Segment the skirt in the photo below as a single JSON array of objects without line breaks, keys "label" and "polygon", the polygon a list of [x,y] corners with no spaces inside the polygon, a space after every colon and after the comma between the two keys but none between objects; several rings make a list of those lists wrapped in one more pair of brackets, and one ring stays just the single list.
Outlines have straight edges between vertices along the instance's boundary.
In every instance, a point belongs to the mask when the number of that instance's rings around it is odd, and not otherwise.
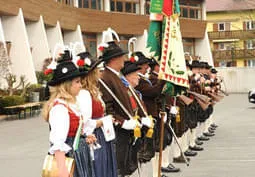
[{"label": "skirt", "polygon": [[[86,142],[85,137],[81,137],[80,140],[78,149],[76,151],[72,151],[68,152],[67,156],[69,157],[73,157],[75,161],[75,164],[74,177],[95,177],[95,172],[93,166],[93,162],[90,155],[90,150],[88,145]],[[66,143],[72,147],[72,146],[74,139],[75,138],[68,137],[66,141]]]},{"label": "skirt", "polygon": [[112,141],[106,142],[105,139],[103,132],[101,128],[96,128],[98,129],[95,129],[94,133],[97,139],[97,143],[101,145],[101,148],[94,150],[94,159],[93,164],[95,172],[95,176],[98,177],[117,177],[117,167],[116,154],[113,143]]}]

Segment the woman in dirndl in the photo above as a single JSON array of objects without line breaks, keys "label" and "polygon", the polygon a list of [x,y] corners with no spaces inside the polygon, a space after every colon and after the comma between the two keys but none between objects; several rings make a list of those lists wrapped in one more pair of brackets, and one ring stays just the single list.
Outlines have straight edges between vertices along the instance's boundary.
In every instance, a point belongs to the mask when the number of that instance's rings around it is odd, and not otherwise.
[{"label": "woman in dirndl", "polygon": [[94,159],[93,163],[95,171],[95,177],[117,177],[117,169],[116,154],[114,149],[113,142],[115,138],[109,139],[106,136],[106,132],[103,131],[104,127],[106,127],[105,122],[106,120],[108,125],[111,124],[113,133],[114,133],[113,125],[113,120],[110,116],[105,116],[105,106],[103,101],[101,98],[101,93],[99,90],[98,84],[99,74],[100,70],[99,70],[98,66],[102,61],[91,56],[89,52],[84,52],[77,55],[81,58],[77,62],[78,65],[81,71],[82,70],[87,73],[82,78],[82,89],[77,97],[78,102],[81,109],[82,114],[84,118],[84,123],[87,130],[87,135],[94,133],[97,139],[97,143],[102,147],[98,148],[94,148]]},{"label": "woman in dirndl", "polygon": [[45,73],[53,75],[52,79],[47,83],[50,87],[50,97],[48,101],[44,106],[43,111],[44,115],[44,119],[49,123],[50,129],[50,133],[49,138],[51,146],[49,150],[49,154],[54,154],[56,158],[58,170],[59,172],[58,177],[69,177],[70,175],[67,169],[65,162],[65,157],[73,157],[75,161],[74,177],[95,177],[94,174],[93,166],[90,154],[90,150],[88,144],[94,143],[96,140],[95,136],[91,135],[89,136],[85,136],[81,135],[77,150],[73,151],[73,142],[78,129],[79,123],[82,117],[78,106],[76,103],[76,98],[81,88],[81,83],[80,76],[85,73],[80,72],[73,62],[69,51],[67,49],[59,60],[55,68],[48,69]]}]

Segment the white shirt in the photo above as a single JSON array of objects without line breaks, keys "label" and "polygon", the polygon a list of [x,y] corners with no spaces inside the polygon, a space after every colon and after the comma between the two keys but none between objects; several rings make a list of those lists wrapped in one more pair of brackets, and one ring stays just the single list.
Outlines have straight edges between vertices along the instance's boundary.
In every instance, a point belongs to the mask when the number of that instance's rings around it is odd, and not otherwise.
[{"label": "white shirt", "polygon": [[88,90],[82,89],[79,93],[77,97],[76,96],[77,102],[77,103],[81,111],[81,115],[82,113],[84,123],[83,132],[84,133],[87,135],[91,135],[96,127],[96,120],[92,120],[92,99],[90,94]]},{"label": "white shirt", "polygon": [[62,151],[66,153],[72,149],[69,145],[65,143],[68,133],[69,129],[70,121],[68,110],[69,109],[65,106],[63,104],[68,105],[71,110],[78,116],[79,116],[80,118],[81,114],[77,105],[73,104],[69,104],[65,102],[66,101],[59,99],[54,100],[57,101],[62,104],[58,104],[52,107],[52,108],[49,113],[49,121],[51,129],[49,137],[49,141],[53,144],[50,148],[49,151],[50,154],[53,154],[58,150]]}]

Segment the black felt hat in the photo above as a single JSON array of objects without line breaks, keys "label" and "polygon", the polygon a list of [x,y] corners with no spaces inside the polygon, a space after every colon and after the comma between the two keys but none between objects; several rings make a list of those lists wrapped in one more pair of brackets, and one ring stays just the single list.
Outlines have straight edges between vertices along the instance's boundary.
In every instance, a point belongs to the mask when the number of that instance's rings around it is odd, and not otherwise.
[{"label": "black felt hat", "polygon": [[218,72],[215,68],[211,68],[211,73],[216,74]]},{"label": "black felt hat", "polygon": [[135,52],[131,55],[135,57],[136,55],[138,58],[138,60],[136,62],[137,65],[147,64],[145,63],[149,64],[151,60],[152,59],[147,58],[142,52],[138,51],[136,52]]},{"label": "black felt hat", "polygon": [[201,66],[199,61],[197,60],[193,60],[191,65],[189,66],[192,68],[200,68],[200,66]]},{"label": "black felt hat", "polygon": [[82,52],[77,55],[78,56],[81,58],[77,61],[77,64],[79,68],[79,70],[85,74],[85,75],[89,73],[91,71],[95,69],[102,61],[102,59],[97,59],[97,58],[92,56],[89,52]]},{"label": "black felt hat", "polygon": [[200,63],[201,67],[201,68],[210,69],[210,64],[209,66],[208,62],[201,61]]},{"label": "black felt hat", "polygon": [[53,76],[51,80],[48,83],[49,86],[55,86],[60,84],[68,80],[71,80],[77,77],[84,75],[84,73],[79,71],[79,70],[72,61],[72,57],[69,50],[65,50],[63,55],[62,53],[61,56],[57,63],[56,69],[53,70]]},{"label": "black felt hat", "polygon": [[127,54],[128,52],[121,49],[120,46],[119,46],[113,41],[109,41],[111,42],[107,42],[106,45],[98,47],[100,48],[98,49],[102,52],[102,56],[99,58],[102,58],[103,61],[108,61],[113,58],[121,56]]},{"label": "black felt hat", "polygon": [[151,67],[149,68],[154,68],[157,64],[159,67],[159,64],[156,59],[152,57],[150,60],[149,66]]},{"label": "black felt hat", "polygon": [[122,74],[125,76],[133,72],[135,72],[141,69],[136,63],[130,61],[126,61],[124,64],[124,66],[121,70]]}]

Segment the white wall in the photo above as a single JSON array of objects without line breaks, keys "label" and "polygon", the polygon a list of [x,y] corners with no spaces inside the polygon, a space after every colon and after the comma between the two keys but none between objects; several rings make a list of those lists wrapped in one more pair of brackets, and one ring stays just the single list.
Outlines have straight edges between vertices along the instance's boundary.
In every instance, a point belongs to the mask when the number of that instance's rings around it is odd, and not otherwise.
[{"label": "white wall", "polygon": [[35,22],[26,23],[28,38],[29,38],[29,42],[32,48],[32,55],[36,71],[41,71],[42,69],[43,63],[45,59],[50,57],[49,47],[47,39],[47,37],[43,20],[42,16],[41,15],[39,21]]},{"label": "white wall", "polygon": [[11,41],[12,47],[11,45],[10,58],[12,63],[11,68],[13,74],[17,75],[18,79],[20,75],[25,75],[28,82],[33,83],[37,83],[34,66],[31,53],[26,29],[23,16],[22,10],[20,8],[18,16],[3,16],[2,18],[2,22],[4,34],[6,41]]},{"label": "white wall", "polygon": [[81,30],[80,25],[78,25],[75,31],[64,31],[64,44],[70,46],[70,44],[73,48],[74,46],[74,55],[76,55],[81,52],[84,52],[85,51],[85,47],[84,44]]},{"label": "white wall", "polygon": [[[0,17],[0,42],[2,42],[4,46],[5,49],[6,47],[4,35],[2,24],[1,19]],[[7,84],[5,80],[0,76],[0,88],[2,89],[7,87]]]},{"label": "white wall", "polygon": [[250,89],[255,88],[255,68],[244,68],[229,67],[225,68],[215,68],[219,71],[218,74],[224,78],[225,84],[227,88],[227,91],[231,93],[247,93]]},{"label": "white wall", "polygon": [[46,27],[46,31],[48,42],[49,47],[51,56],[54,57],[56,57],[52,55],[54,54],[53,53],[56,45],[59,44],[64,45],[62,34],[60,26],[60,24],[58,21],[55,27]]},{"label": "white wall", "polygon": [[148,34],[147,30],[144,30],[144,31],[143,35],[135,37],[137,38],[137,40],[135,46],[135,51],[142,51],[144,54],[145,55],[148,57],[150,56],[149,51],[146,47]]},{"label": "white wall", "polygon": [[195,42],[195,51],[196,53],[194,54],[201,57],[201,60],[206,61],[210,64],[208,65],[214,66],[211,50],[208,36],[207,31],[206,29],[205,34],[203,39],[196,39]]}]

